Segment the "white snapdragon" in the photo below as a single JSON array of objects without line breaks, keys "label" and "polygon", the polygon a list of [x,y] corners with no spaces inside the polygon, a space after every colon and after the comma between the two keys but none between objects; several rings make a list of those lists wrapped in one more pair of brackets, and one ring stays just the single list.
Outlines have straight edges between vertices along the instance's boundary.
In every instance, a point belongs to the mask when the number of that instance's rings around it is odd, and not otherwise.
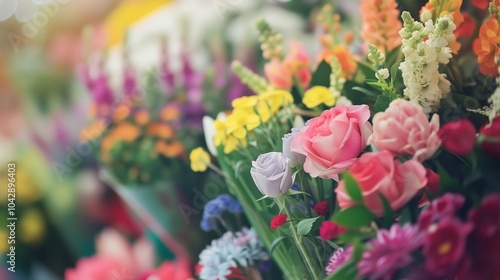
[{"label": "white snapdragon", "polygon": [[446,75],[438,72],[439,64],[447,64],[452,56],[449,46],[455,39],[453,32],[456,28],[451,16],[447,15],[438,19],[435,24],[430,20],[426,20],[425,25],[412,19],[409,13],[405,12],[402,15],[404,22],[404,27],[399,33],[402,38],[402,49],[405,59],[400,65],[405,86],[404,94],[412,101],[419,103],[427,114],[437,110],[441,99],[446,98],[451,88],[450,82],[446,79]]}]

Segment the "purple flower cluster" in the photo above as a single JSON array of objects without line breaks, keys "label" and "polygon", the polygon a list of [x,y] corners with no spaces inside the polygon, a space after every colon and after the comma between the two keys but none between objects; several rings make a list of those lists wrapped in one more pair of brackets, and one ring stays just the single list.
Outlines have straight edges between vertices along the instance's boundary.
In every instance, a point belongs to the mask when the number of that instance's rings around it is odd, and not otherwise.
[{"label": "purple flower cluster", "polygon": [[206,204],[204,208],[203,217],[200,226],[202,230],[206,232],[216,229],[215,220],[221,217],[224,212],[227,212],[231,214],[238,214],[243,212],[241,204],[231,196],[227,194],[222,194],[217,197]]}]

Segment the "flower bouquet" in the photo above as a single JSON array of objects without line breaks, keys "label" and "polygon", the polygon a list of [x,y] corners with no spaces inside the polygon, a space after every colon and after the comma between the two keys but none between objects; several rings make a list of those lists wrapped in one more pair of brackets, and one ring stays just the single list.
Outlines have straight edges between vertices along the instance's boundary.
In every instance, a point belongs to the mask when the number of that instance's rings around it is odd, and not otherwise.
[{"label": "flower bouquet", "polygon": [[[363,22],[361,33],[362,42],[356,42],[353,33],[346,32],[341,41],[342,20],[328,4],[318,14],[321,50],[314,71],[310,69],[313,63],[300,43],[292,42],[286,56],[282,44],[284,38],[263,20],[258,23],[263,56],[267,61],[264,68],[266,79],[254,73],[237,61],[233,63],[233,70],[256,94],[233,100],[232,110],[205,122],[207,144],[219,167],[214,164],[209,154],[199,149],[192,151],[190,158],[193,171],[204,171],[208,167],[224,175],[230,192],[240,203],[250,223],[284,279],[496,279],[500,265],[500,190],[498,168],[500,161],[500,134],[498,65],[500,49],[495,43],[500,37],[499,2],[489,3],[489,16],[484,1],[473,1],[472,5],[465,5],[459,0],[432,0],[421,8],[419,21],[408,12],[400,12],[395,0],[362,0],[361,7]],[[199,275],[201,279],[261,279],[254,269],[244,270],[248,261],[214,248],[210,253],[212,259],[225,258],[223,265],[205,262],[205,255],[200,256]],[[234,245],[226,250],[237,250]]]}]

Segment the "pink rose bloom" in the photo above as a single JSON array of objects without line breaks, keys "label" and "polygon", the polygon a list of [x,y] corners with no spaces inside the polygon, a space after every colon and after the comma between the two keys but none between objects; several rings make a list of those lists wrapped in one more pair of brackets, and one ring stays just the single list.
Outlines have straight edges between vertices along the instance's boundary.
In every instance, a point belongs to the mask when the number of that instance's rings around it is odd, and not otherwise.
[{"label": "pink rose bloom", "polygon": [[396,99],[390,103],[389,108],[384,112],[380,112],[375,115],[373,119],[373,133],[368,142],[373,144],[380,150],[386,150],[391,152],[396,156],[411,156],[416,160],[421,162],[433,156],[441,144],[440,138],[438,134],[439,128],[439,117],[436,113],[429,122],[427,116],[420,105],[402,99]]},{"label": "pink rose bloom", "polygon": [[128,271],[125,271],[126,268],[117,260],[111,257],[105,256],[94,256],[90,258],[85,258],[78,261],[75,269],[70,269],[66,270],[65,275],[65,280],[86,280],[90,279],[95,280],[106,280],[113,279],[117,277],[132,274]]},{"label": "pink rose bloom", "polygon": [[75,269],[70,269],[66,270],[66,280],[88,280],[86,279],[99,280],[118,279],[136,277],[154,268],[155,254],[153,246],[146,240],[141,238],[131,245],[126,238],[121,233],[114,229],[108,228],[98,235],[96,242],[96,255],[90,258],[86,258],[79,260]]},{"label": "pink rose bloom", "polygon": [[[383,206],[379,194],[383,195],[388,201],[392,209],[396,210],[402,207],[414,197],[419,191],[427,185],[426,170],[422,164],[415,160],[409,160],[403,163],[394,159],[393,155],[387,151],[373,153],[365,153],[353,164],[349,171],[358,183],[361,189],[365,205],[380,218],[383,214]],[[346,190],[343,179],[336,189],[337,199],[341,209],[347,208],[356,204],[351,199]]]},{"label": "pink rose bloom", "polygon": [[367,145],[367,140],[372,132],[372,127],[368,120],[370,116],[370,112],[368,106],[364,105],[348,106],[342,105],[325,111],[320,116],[307,121],[305,129],[295,136],[291,144],[291,151],[307,156],[306,157],[303,169],[313,177],[329,178],[338,181],[338,174],[348,169]]},{"label": "pink rose bloom", "polygon": [[284,64],[277,60],[272,60],[265,65],[264,70],[266,76],[270,83],[275,87],[281,89],[290,89],[293,85],[293,80],[291,71],[287,68]]},{"label": "pink rose bloom", "polygon": [[146,275],[145,280],[151,279],[166,280],[183,280],[194,279],[190,270],[188,264],[185,264],[168,261],[164,261],[158,269],[151,273]]}]

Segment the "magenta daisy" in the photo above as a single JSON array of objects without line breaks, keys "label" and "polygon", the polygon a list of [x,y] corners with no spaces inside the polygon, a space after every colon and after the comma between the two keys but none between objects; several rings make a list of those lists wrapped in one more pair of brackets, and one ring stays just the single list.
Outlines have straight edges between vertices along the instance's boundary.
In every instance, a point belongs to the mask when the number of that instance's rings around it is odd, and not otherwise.
[{"label": "magenta daisy", "polygon": [[413,260],[410,254],[423,245],[424,235],[418,227],[412,227],[409,223],[401,227],[395,223],[389,230],[381,230],[375,239],[371,240],[368,244],[368,248],[363,254],[358,266],[359,276],[366,277],[371,280],[378,279],[391,279],[397,269],[409,265]]},{"label": "magenta daisy", "polygon": [[351,246],[345,250],[341,247],[336,250],[330,258],[329,262],[326,268],[325,269],[327,273],[327,275],[331,275],[332,274],[341,266],[350,260],[352,256],[353,251],[353,247]]}]

